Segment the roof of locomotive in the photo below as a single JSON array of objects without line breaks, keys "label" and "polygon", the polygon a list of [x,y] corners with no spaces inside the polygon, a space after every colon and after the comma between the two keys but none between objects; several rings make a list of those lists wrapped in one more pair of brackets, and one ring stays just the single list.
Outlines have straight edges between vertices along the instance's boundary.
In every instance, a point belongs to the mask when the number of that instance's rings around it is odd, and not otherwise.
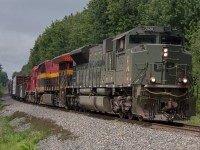
[{"label": "roof of locomotive", "polygon": [[36,71],[38,68],[38,66],[34,66],[32,70],[32,71]]},{"label": "roof of locomotive", "polygon": [[38,71],[39,75],[41,73],[49,73],[58,72],[59,65],[54,63],[53,60],[47,60],[38,65]]},{"label": "roof of locomotive", "polygon": [[70,54],[71,53],[67,53],[62,55],[61,55],[54,58],[53,61],[55,64],[58,64],[62,62],[69,61],[67,62],[72,62],[73,60]]},{"label": "roof of locomotive", "polygon": [[41,66],[46,63],[50,61],[51,60],[46,60],[38,65],[38,70],[40,67]]},{"label": "roof of locomotive", "polygon": [[121,38],[127,35],[128,34],[133,33],[137,34],[152,33],[171,33],[178,34],[180,36],[184,36],[181,32],[176,29],[172,28],[173,27],[161,26],[140,26],[142,27],[137,27],[130,30],[121,34],[117,35],[113,40],[116,40]]},{"label": "roof of locomotive", "polygon": [[95,46],[97,45],[86,45],[82,47],[81,47],[70,52],[70,54],[73,59],[76,63],[76,64],[80,64],[87,63],[89,60],[89,52],[90,48],[94,47]]}]

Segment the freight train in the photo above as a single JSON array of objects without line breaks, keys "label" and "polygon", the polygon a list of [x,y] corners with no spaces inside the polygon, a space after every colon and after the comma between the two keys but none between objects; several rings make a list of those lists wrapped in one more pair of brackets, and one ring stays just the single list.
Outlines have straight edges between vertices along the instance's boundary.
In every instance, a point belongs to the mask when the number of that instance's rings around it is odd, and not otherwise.
[{"label": "freight train", "polygon": [[35,103],[63,107],[69,109],[94,111],[118,114],[121,118],[126,117],[132,119],[136,117],[140,120],[166,120],[171,121],[175,119],[182,119],[189,118],[196,114],[196,98],[194,95],[194,79],[192,75],[192,58],[190,52],[184,47],[185,43],[184,35],[180,32],[170,27],[148,26],[144,26],[135,28],[119,35],[103,40],[103,44],[89,45],[84,46],[50,60],[45,61],[32,69],[32,73],[29,77],[23,76],[16,76],[11,83],[11,95],[16,98]]}]

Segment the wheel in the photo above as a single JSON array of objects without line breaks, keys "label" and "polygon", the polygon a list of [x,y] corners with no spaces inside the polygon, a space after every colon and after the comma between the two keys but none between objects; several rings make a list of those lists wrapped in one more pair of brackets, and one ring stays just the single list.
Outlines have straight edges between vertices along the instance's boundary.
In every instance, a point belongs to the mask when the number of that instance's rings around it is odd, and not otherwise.
[{"label": "wheel", "polygon": [[79,111],[79,107],[78,106],[74,106],[74,110],[77,111]]},{"label": "wheel", "polygon": [[67,110],[69,110],[68,106],[65,105],[64,108]]},{"label": "wheel", "polygon": [[138,116],[138,120],[142,122],[143,121],[143,117],[142,116]]},{"label": "wheel", "polygon": [[175,117],[170,114],[168,118],[167,119],[168,122],[173,122],[174,118]]},{"label": "wheel", "polygon": [[37,97],[36,99],[36,103],[40,105],[40,97]]},{"label": "wheel", "polygon": [[121,111],[119,111],[119,117],[121,118],[125,118],[125,114]]},{"label": "wheel", "polygon": [[83,110],[80,106],[79,108],[79,112],[83,112]]},{"label": "wheel", "polygon": [[133,115],[131,111],[129,110],[127,115],[128,117],[128,119],[132,120],[134,115]]}]

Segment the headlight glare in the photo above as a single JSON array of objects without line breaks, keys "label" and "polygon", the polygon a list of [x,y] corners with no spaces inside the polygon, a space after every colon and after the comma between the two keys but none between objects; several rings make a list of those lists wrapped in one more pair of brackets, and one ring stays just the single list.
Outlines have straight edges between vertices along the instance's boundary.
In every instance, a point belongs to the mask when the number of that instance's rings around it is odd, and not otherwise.
[{"label": "headlight glare", "polygon": [[164,57],[168,57],[168,53],[167,52],[163,54]]},{"label": "headlight glare", "polygon": [[183,83],[187,83],[188,81],[188,79],[187,78],[183,78],[182,82],[183,80]]},{"label": "headlight glare", "polygon": [[155,83],[156,81],[155,77],[151,77],[150,80],[152,83]]},{"label": "headlight glare", "polygon": [[168,52],[168,48],[163,48],[163,52],[166,53]]}]

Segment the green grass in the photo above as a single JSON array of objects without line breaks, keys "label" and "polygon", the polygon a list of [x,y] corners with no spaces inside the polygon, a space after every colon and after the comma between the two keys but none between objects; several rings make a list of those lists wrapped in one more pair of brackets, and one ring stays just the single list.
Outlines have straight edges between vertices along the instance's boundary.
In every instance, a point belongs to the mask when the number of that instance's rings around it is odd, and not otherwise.
[{"label": "green grass", "polygon": [[9,105],[2,104],[0,101],[0,110],[1,110],[5,109],[3,108]]},{"label": "green grass", "polygon": [[0,110],[2,110],[3,109],[5,105],[4,106],[1,102],[0,105]]},{"label": "green grass", "polygon": [[200,126],[200,114],[196,114],[198,115],[191,117],[191,119],[189,120],[182,121],[178,121],[178,122],[191,125],[195,125]]},{"label": "green grass", "polygon": [[[75,138],[69,131],[65,130],[60,126],[56,125],[55,123],[50,120],[46,119],[42,119],[30,116],[24,113],[19,112],[15,112],[12,116],[8,117],[4,117],[0,116],[0,149],[5,150],[34,150],[36,149],[35,145],[41,140],[51,135],[60,135],[59,139],[64,140]],[[31,123],[31,128],[22,132],[19,132],[15,131],[15,127],[12,126],[8,123],[12,120],[17,117],[19,118],[21,117],[25,117],[26,119],[26,123]]]}]

